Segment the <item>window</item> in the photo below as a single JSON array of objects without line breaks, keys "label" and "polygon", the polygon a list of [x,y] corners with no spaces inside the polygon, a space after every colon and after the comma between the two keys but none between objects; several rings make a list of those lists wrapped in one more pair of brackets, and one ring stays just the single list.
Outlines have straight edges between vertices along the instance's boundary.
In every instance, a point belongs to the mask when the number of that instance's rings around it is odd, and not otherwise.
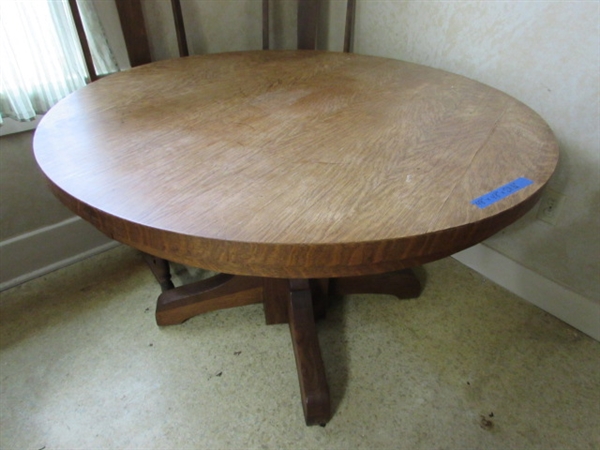
[{"label": "window", "polygon": [[[0,69],[0,125],[5,118],[23,121],[33,120],[38,114],[42,114],[62,98],[89,82],[90,78],[85,65],[83,54],[70,9],[68,0],[1,0],[0,5],[0,58],[2,62]],[[119,67],[108,44],[104,30],[100,22],[93,2],[89,0],[78,0],[78,6],[88,41],[96,73],[100,75],[118,71]]]}]

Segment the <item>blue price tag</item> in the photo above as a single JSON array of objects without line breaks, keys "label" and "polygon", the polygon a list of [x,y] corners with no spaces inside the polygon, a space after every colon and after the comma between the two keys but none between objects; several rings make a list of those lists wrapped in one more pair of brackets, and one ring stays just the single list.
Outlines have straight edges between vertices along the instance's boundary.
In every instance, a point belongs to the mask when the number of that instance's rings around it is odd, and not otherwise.
[{"label": "blue price tag", "polygon": [[472,204],[482,209],[524,188],[534,183],[532,180],[522,177],[521,177],[486,194],[471,201]]}]

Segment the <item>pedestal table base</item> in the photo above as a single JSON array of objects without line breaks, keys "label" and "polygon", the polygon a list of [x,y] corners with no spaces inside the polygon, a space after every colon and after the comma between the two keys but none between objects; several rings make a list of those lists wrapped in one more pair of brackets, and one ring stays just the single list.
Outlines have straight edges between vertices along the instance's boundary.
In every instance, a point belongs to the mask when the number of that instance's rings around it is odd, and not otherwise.
[{"label": "pedestal table base", "polygon": [[295,356],[306,425],[325,425],[331,417],[330,395],[317,335],[315,319],[325,315],[329,297],[359,293],[372,293],[393,295],[401,299],[418,297],[422,289],[411,269],[376,275],[322,279],[280,279],[219,274],[214,277],[175,288],[171,282],[168,262],[145,254],[145,258],[163,291],[158,299],[156,311],[156,323],[162,326],[179,324],[194,316],[216,310],[263,302],[267,325],[285,323],[289,324]]}]

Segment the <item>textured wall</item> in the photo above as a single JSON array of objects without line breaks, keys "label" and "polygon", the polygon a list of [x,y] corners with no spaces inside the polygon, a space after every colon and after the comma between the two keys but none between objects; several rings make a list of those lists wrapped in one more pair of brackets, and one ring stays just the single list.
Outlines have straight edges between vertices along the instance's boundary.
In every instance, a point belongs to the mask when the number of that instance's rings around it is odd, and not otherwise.
[{"label": "textured wall", "polygon": [[541,274],[600,303],[600,139],[599,134],[600,2],[511,1],[457,2],[389,1],[359,0],[355,33],[355,52],[407,60],[440,68],[464,75],[503,90],[524,102],[543,116],[553,129],[561,145],[561,161],[558,171],[550,186],[568,197],[555,227],[535,220],[535,211],[500,234],[487,241],[487,245]]},{"label": "textured wall", "polygon": [[73,216],[51,193],[47,187],[45,181],[34,160],[32,149],[32,143],[33,131],[21,133],[0,137],[0,241],[46,226],[51,225]]}]

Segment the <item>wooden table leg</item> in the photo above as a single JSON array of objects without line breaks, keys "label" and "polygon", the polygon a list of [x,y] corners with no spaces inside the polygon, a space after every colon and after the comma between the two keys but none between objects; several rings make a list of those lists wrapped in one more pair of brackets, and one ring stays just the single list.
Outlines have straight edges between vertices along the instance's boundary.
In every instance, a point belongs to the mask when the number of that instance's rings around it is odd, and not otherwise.
[{"label": "wooden table leg", "polygon": [[318,340],[313,308],[311,292],[308,280],[290,280],[291,295],[289,297],[289,304],[288,308],[289,324],[295,356],[299,380],[306,425],[323,425],[327,423],[331,414],[329,390]]},{"label": "wooden table leg", "polygon": [[156,257],[152,255],[146,253],[142,253],[145,261],[159,284],[163,293],[168,290],[175,288],[171,280],[170,266],[168,261],[164,259]]},{"label": "wooden table leg", "polygon": [[288,323],[288,301],[290,294],[289,280],[285,279],[263,278],[264,285],[263,298],[265,319],[267,325],[280,324]]},{"label": "wooden table leg", "polygon": [[263,279],[259,277],[236,276],[227,274],[220,274],[213,277],[166,291],[159,296],[156,309],[156,321],[158,325],[170,325],[179,324],[194,316],[216,310],[263,302]]}]

